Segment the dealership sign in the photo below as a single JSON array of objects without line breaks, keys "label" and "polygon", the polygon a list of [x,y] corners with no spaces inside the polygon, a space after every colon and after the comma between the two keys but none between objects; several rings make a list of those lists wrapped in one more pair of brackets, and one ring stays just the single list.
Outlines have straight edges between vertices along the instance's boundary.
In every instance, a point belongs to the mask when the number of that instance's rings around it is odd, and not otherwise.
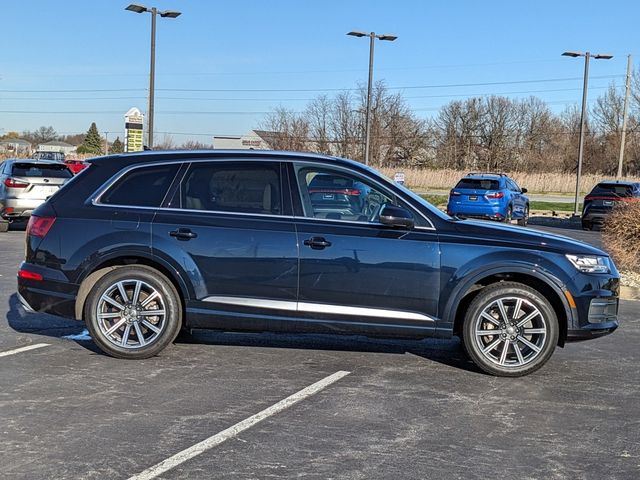
[{"label": "dealership sign", "polygon": [[125,138],[125,152],[133,152],[142,151],[144,148],[143,136],[144,120],[144,116],[139,109],[134,107],[129,110],[124,116],[125,120],[125,129],[126,133]]}]

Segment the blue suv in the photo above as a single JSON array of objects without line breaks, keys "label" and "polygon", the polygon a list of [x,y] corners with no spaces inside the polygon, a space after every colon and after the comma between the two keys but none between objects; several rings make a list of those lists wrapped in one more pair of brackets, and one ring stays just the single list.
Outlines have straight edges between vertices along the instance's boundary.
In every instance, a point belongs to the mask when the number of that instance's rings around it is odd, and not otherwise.
[{"label": "blue suv", "polygon": [[470,173],[459,181],[455,187],[450,191],[447,211],[449,215],[461,218],[481,218],[494,220],[509,223],[515,218],[520,226],[526,226],[529,215],[529,198],[523,194],[527,193],[527,189],[519,187],[515,181],[506,175],[489,173],[484,174],[476,173]]}]

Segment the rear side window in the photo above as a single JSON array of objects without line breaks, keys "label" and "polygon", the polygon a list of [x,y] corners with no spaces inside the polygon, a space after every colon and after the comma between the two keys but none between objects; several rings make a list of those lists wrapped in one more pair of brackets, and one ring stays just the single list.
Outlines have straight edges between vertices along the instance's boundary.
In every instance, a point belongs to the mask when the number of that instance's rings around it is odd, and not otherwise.
[{"label": "rear side window", "polygon": [[[282,215],[282,205],[280,171],[279,163],[225,162],[213,162],[211,163],[194,163],[185,176],[179,192],[181,208],[185,209],[230,212]],[[178,203],[172,200],[172,204]]]},{"label": "rear side window", "polygon": [[105,204],[131,206],[154,207],[159,207],[167,192],[179,168],[179,164],[165,165],[144,167],[135,169],[127,173],[103,194],[99,202]]},{"label": "rear side window", "polygon": [[59,178],[71,178],[73,175],[64,163],[59,165],[51,164],[43,164],[20,162],[22,163],[14,163],[11,174],[17,177],[36,177]]},{"label": "rear side window", "polygon": [[616,184],[612,184],[603,183],[596,185],[591,193],[593,195],[611,195],[625,197],[629,197],[633,196],[633,185]]},{"label": "rear side window", "polygon": [[490,190],[496,190],[500,189],[498,180],[485,179],[481,179],[463,178],[458,183],[455,188],[462,189]]}]

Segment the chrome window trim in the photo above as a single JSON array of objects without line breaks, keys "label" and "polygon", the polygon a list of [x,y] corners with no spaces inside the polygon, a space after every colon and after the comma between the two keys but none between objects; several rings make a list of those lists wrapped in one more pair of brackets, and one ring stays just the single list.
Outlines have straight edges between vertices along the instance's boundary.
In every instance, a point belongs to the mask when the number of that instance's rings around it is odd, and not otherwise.
[{"label": "chrome window trim", "polygon": [[[383,224],[376,223],[353,221],[337,219],[326,219],[311,217],[291,215],[278,215],[254,213],[188,209],[180,208],[139,206],[101,203],[100,201],[105,192],[130,171],[141,168],[175,164],[210,162],[227,162],[231,161],[252,162],[261,161],[254,158],[243,158],[231,159],[227,157],[220,158],[201,158],[174,160],[131,165],[116,173],[101,185],[90,197],[90,203],[94,206],[111,208],[115,207],[121,208],[151,210],[160,211],[182,211],[196,213],[207,213],[229,215],[252,216],[283,219],[301,219],[325,222],[337,222],[354,225],[361,225],[378,226]],[[325,166],[329,168],[336,168],[350,174],[351,172],[348,168],[335,165],[319,163],[314,160],[281,158],[276,156],[268,161],[279,163],[301,163]],[[413,207],[412,209],[428,222],[432,226],[417,226],[412,230],[435,231],[435,227],[429,218]],[[400,196],[407,204],[412,205],[406,198]],[[379,182],[364,176],[379,185]]]},{"label": "chrome window trim", "polygon": [[309,302],[301,302],[253,298],[226,296],[213,296],[204,297],[203,302],[249,307],[301,312],[308,313],[327,313],[352,316],[374,317],[381,318],[392,318],[402,320],[412,320],[428,322],[435,322],[435,319],[427,315],[415,312],[363,307],[357,307],[342,305],[313,303]]}]

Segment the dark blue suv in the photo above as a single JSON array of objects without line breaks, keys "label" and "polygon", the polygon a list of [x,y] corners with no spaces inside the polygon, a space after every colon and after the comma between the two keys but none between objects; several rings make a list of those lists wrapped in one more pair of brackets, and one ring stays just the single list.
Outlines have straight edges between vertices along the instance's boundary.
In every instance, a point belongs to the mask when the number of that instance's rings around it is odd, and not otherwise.
[{"label": "dark blue suv", "polygon": [[509,223],[515,218],[520,226],[526,226],[529,215],[529,199],[524,194],[528,192],[526,188],[521,189],[514,180],[504,174],[489,174],[471,173],[462,178],[450,192],[447,208],[449,215],[465,218],[484,218]]},{"label": "dark blue suv", "polygon": [[[89,167],[34,211],[27,229],[26,258],[18,271],[18,294],[24,308],[84,320],[97,346],[117,358],[134,359],[152,357],[173,342],[180,329],[208,328],[235,331],[323,332],[411,338],[459,336],[468,355],[481,369],[494,375],[521,376],[540,368],[565,341],[598,337],[617,328],[619,275],[608,254],[596,248],[567,238],[502,225],[451,218],[410,191],[358,163],[337,158],[285,152],[193,151],[185,152],[149,152],[91,159]],[[319,192],[359,199],[316,197],[316,190],[339,188],[358,192]],[[337,199],[343,205],[328,210]]]}]

